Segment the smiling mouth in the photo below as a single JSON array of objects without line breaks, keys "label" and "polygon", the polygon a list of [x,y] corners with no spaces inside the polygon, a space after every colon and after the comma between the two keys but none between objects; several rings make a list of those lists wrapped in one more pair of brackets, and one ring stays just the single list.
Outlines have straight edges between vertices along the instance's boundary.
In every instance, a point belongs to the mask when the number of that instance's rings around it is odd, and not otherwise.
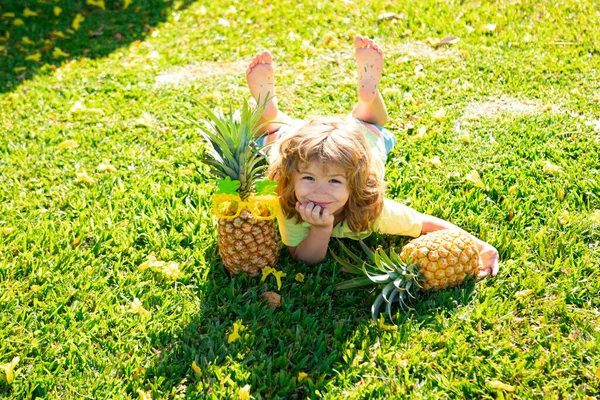
[{"label": "smiling mouth", "polygon": [[314,204],[323,208],[324,207],[326,207],[332,203],[330,202],[318,202],[310,201]]}]

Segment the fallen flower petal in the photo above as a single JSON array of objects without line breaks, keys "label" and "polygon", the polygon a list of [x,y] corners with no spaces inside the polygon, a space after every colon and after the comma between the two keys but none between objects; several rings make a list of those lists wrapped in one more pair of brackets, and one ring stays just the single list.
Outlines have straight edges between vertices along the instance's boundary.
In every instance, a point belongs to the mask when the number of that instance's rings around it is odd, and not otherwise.
[{"label": "fallen flower petal", "polygon": [[66,53],[60,49],[61,48],[56,47],[53,52],[53,57],[55,58],[66,57],[64,58],[69,57],[70,54]]},{"label": "fallen flower petal", "polygon": [[472,170],[470,173],[465,176],[466,180],[470,181],[472,183],[477,187],[483,188],[485,186],[476,170]]},{"label": "fallen flower petal", "polygon": [[17,228],[12,227],[1,227],[0,230],[2,233],[7,235],[12,233],[17,230],[15,229]]},{"label": "fallen flower petal", "polygon": [[140,400],[152,400],[152,392],[151,390],[147,391],[144,391],[140,389],[137,389],[136,392],[138,393],[139,397]]},{"label": "fallen flower petal", "polygon": [[53,12],[56,17],[58,17],[62,12],[62,8],[57,6],[56,5],[53,9]]},{"label": "fallen flower petal", "polygon": [[39,62],[41,59],[41,53],[37,52],[37,53],[32,54],[26,57],[25,59],[31,61]]},{"label": "fallen flower petal", "polygon": [[263,268],[262,272],[262,276],[260,282],[262,282],[272,273],[276,271],[275,269],[269,266],[267,266]]},{"label": "fallen flower petal", "polygon": [[86,3],[88,5],[96,6],[102,9],[105,9],[105,4],[104,0],[87,0]]},{"label": "fallen flower petal", "polygon": [[507,384],[497,380],[493,380],[493,381],[488,382],[489,386],[494,389],[498,389],[503,390],[509,392],[514,392],[515,390],[514,386]]},{"label": "fallen flower petal", "polygon": [[282,271],[274,271],[273,274],[275,277],[277,282],[277,286],[278,290],[280,290],[282,285],[281,278],[287,276],[287,274]]},{"label": "fallen flower petal", "polygon": [[74,19],[71,25],[74,30],[78,30],[80,27],[81,23],[85,21],[85,17],[82,16],[84,15],[78,14],[77,14]]},{"label": "fallen flower petal", "polygon": [[199,374],[201,373],[201,369],[200,368],[196,363],[194,360],[192,363],[192,368],[195,373]]},{"label": "fallen flower petal", "polygon": [[547,173],[554,174],[559,173],[563,171],[563,168],[550,162],[551,161],[545,161],[542,170]]},{"label": "fallen flower petal", "polygon": [[75,148],[79,146],[78,142],[75,142],[77,141],[70,139],[68,139],[64,141],[57,145],[57,148],[61,149],[68,148]]},{"label": "fallen flower petal", "polygon": [[240,388],[238,395],[238,399],[241,400],[249,400],[250,398],[250,391],[251,385],[247,384],[242,388]]},{"label": "fallen flower petal", "polygon": [[150,315],[150,312],[144,308],[140,300],[136,297],[132,303],[130,305],[130,312],[136,314],[137,314],[143,317],[146,317]]},{"label": "fallen flower petal", "polygon": [[227,336],[228,343],[231,343],[237,340],[241,337],[239,333],[241,331],[245,328],[244,327],[241,320],[239,320],[233,323],[233,332]]},{"label": "fallen flower petal", "polygon": [[34,17],[38,15],[38,13],[28,8],[25,8],[23,12],[24,17]]},{"label": "fallen flower petal", "polygon": [[94,183],[95,180],[91,177],[89,176],[85,170],[81,170],[81,171],[77,173],[77,180],[78,182],[82,182],[88,184]]},{"label": "fallen flower petal", "polygon": [[301,273],[297,273],[295,277],[295,280],[299,282],[303,283],[305,278],[303,274]]},{"label": "fallen flower petal", "polygon": [[5,371],[6,379],[8,384],[11,384],[14,378],[14,370],[15,366],[19,363],[21,357],[17,356],[15,357],[14,357],[10,363],[8,363],[0,365],[0,369],[2,369]]},{"label": "fallen flower petal", "polygon": [[591,221],[596,224],[600,224],[600,210],[596,210],[591,214],[590,219]]},{"label": "fallen flower petal", "polygon": [[304,380],[307,380],[305,379],[309,376],[304,372],[299,372],[297,377],[297,381],[300,382]]}]

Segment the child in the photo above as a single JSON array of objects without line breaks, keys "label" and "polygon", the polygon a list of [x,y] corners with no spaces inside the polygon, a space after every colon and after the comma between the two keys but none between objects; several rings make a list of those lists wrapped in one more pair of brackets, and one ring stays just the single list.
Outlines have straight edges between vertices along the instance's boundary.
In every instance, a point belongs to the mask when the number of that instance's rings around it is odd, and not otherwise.
[{"label": "child", "polygon": [[[457,228],[452,223],[418,212],[411,208],[384,197],[383,165],[387,154],[396,142],[393,134],[380,127],[387,121],[388,115],[378,87],[383,65],[383,52],[371,39],[358,35],[354,40],[355,54],[358,71],[358,102],[348,119],[334,118],[321,118],[308,122],[293,120],[278,109],[275,95],[274,74],[271,54],[266,50],[254,57],[247,70],[247,80],[254,100],[269,98],[261,121],[279,121],[287,124],[269,124],[266,128],[268,134],[262,137],[264,143],[272,143],[270,178],[278,181],[278,192],[282,209],[278,222],[282,238],[293,257],[312,265],[324,260],[331,236],[357,239],[375,231],[383,233],[416,237],[422,234],[448,228]],[[499,267],[497,249],[477,238],[483,266],[478,277],[497,274]]]}]

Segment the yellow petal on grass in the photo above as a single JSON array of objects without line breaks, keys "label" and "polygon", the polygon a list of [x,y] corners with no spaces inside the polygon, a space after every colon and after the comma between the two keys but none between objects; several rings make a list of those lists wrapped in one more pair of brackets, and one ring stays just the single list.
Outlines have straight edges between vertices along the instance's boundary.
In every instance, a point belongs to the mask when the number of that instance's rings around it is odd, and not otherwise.
[{"label": "yellow petal on grass", "polygon": [[71,113],[81,113],[87,110],[87,108],[80,99],[73,104],[73,105],[70,110]]},{"label": "yellow petal on grass", "polygon": [[0,51],[4,51],[6,47],[2,45],[0,45]]},{"label": "yellow petal on grass", "polygon": [[91,184],[95,182],[95,180],[91,177],[89,176],[85,170],[81,170],[81,171],[77,173],[77,181],[80,182],[88,184]]},{"label": "yellow petal on grass", "polygon": [[27,56],[25,59],[31,61],[39,62],[41,59],[41,54],[42,53],[38,52]]},{"label": "yellow petal on grass", "polygon": [[53,12],[56,17],[58,17],[62,12],[63,11],[61,7],[56,6],[53,8]]},{"label": "yellow petal on grass", "polygon": [[110,164],[109,160],[105,159],[97,166],[97,169],[101,172],[116,172],[117,170],[114,166]]},{"label": "yellow petal on grass", "polygon": [[600,224],[600,210],[595,210],[590,216],[590,220],[593,222],[591,223]]},{"label": "yellow petal on grass", "polygon": [[302,273],[298,273],[295,275],[295,279],[298,283],[299,282],[303,283],[305,278],[303,274]]},{"label": "yellow petal on grass", "polygon": [[56,47],[53,52],[53,56],[54,58],[58,58],[62,57],[64,58],[69,57],[70,54],[63,51],[60,48]]},{"label": "yellow petal on grass", "polygon": [[201,374],[201,370],[199,366],[197,365],[195,361],[193,361],[192,364],[192,368],[195,373],[200,374]]},{"label": "yellow petal on grass", "polygon": [[239,320],[233,323],[233,331],[232,333],[228,335],[227,339],[228,343],[231,343],[241,338],[239,332],[245,329],[243,325],[241,320]]},{"label": "yellow petal on grass", "polygon": [[250,391],[251,385],[247,384],[245,386],[239,389],[238,395],[238,399],[241,400],[249,400],[250,398]]},{"label": "yellow petal on grass", "polygon": [[131,0],[124,0],[123,5],[123,9],[127,9],[131,3],[133,1]]},{"label": "yellow petal on grass", "polygon": [[471,138],[469,133],[468,132],[464,132],[459,136],[459,140],[463,142],[464,143],[469,143],[471,142]]},{"label": "yellow petal on grass", "polygon": [[169,165],[169,161],[162,159],[157,159],[159,160],[155,160],[155,163],[159,166],[165,166]]},{"label": "yellow petal on grass", "polygon": [[287,276],[287,274],[282,271],[274,271],[273,274],[275,277],[277,282],[277,286],[278,290],[280,290],[282,285],[281,278]]},{"label": "yellow petal on grass", "polygon": [[19,73],[27,69],[27,67],[21,66],[19,67],[14,67],[13,70],[15,73]]},{"label": "yellow petal on grass", "polygon": [[130,312],[134,314],[137,314],[143,317],[145,317],[150,316],[150,312],[144,308],[140,300],[136,297],[132,303],[130,305]]},{"label": "yellow petal on grass", "polygon": [[58,149],[71,148],[75,148],[79,146],[78,142],[72,139],[69,139],[65,140],[59,144],[57,146]]},{"label": "yellow petal on grass", "polygon": [[10,363],[8,363],[0,365],[0,369],[3,369],[5,373],[7,384],[11,384],[14,378],[14,370],[15,366],[19,363],[21,357],[17,356],[15,357],[14,357]]},{"label": "yellow petal on grass", "polygon": [[433,116],[436,121],[440,122],[440,123],[444,121],[446,117],[446,111],[445,109],[441,109],[437,111],[436,111]]},{"label": "yellow petal on grass", "polygon": [[299,372],[297,378],[297,382],[301,382],[307,379],[308,375],[304,372]]},{"label": "yellow petal on grass", "polygon": [[21,42],[26,45],[34,45],[35,43],[35,42],[31,40],[27,37],[26,36],[21,39]]},{"label": "yellow petal on grass", "polygon": [[20,26],[24,25],[24,21],[23,20],[19,18],[15,18],[12,23],[13,23],[14,26]]},{"label": "yellow petal on grass", "polygon": [[152,400],[152,390],[146,391],[140,390],[142,389],[137,389],[136,392],[138,393],[139,397],[140,400]]},{"label": "yellow petal on grass", "polygon": [[528,297],[529,295],[533,293],[533,290],[531,289],[524,289],[526,290],[522,290],[516,293],[515,292],[515,297],[518,298]]},{"label": "yellow petal on grass", "polygon": [[561,225],[565,225],[569,223],[570,219],[570,215],[569,215],[568,211],[564,210],[558,217],[558,221]]},{"label": "yellow petal on grass", "polygon": [[262,269],[262,276],[260,282],[264,282],[267,277],[272,273],[276,271],[275,269],[269,266],[267,266]]},{"label": "yellow petal on grass", "polygon": [[0,232],[6,235],[13,233],[15,230],[16,232],[16,228],[12,227],[0,227]]},{"label": "yellow petal on grass", "polygon": [[399,328],[395,325],[389,325],[385,324],[385,321],[383,317],[380,317],[377,324],[380,329],[389,331],[392,330],[396,330]]},{"label": "yellow petal on grass", "polygon": [[493,380],[493,381],[488,382],[489,386],[493,389],[497,389],[502,390],[508,392],[514,392],[515,390],[514,386],[507,384],[497,380]]},{"label": "yellow petal on grass", "polygon": [[65,38],[65,36],[63,32],[59,31],[55,31],[57,30],[53,31],[52,30],[51,34],[57,37],[61,38]]},{"label": "yellow petal on grass", "polygon": [[38,16],[38,13],[28,8],[25,8],[23,12],[24,17],[33,17]]},{"label": "yellow petal on grass", "polygon": [[472,183],[477,187],[483,188],[484,184],[481,179],[480,176],[477,171],[473,169],[470,173],[465,176],[466,180],[467,180]]},{"label": "yellow petal on grass", "polygon": [[427,127],[425,126],[423,126],[418,129],[416,134],[410,137],[410,140],[420,140],[424,138],[425,138],[427,131]]},{"label": "yellow petal on grass", "polygon": [[160,272],[164,275],[169,279],[173,279],[174,280],[178,279],[181,275],[181,272],[179,268],[179,263],[173,261],[168,263],[164,266]]},{"label": "yellow petal on grass", "polygon": [[90,5],[98,7],[102,9],[105,9],[105,4],[104,0],[87,0],[85,4]]},{"label": "yellow petal on grass", "polygon": [[71,26],[73,29],[74,30],[78,30],[80,27],[81,23],[85,21],[85,17],[82,16],[84,15],[78,14],[77,14],[72,22]]},{"label": "yellow petal on grass", "polygon": [[162,261],[158,261],[155,256],[151,255],[149,255],[147,260],[138,266],[138,269],[143,270],[149,269],[162,268],[166,262]]},{"label": "yellow petal on grass", "polygon": [[434,156],[434,157],[430,159],[426,159],[427,162],[437,167],[438,167],[442,166],[442,162],[439,157],[440,156]]},{"label": "yellow petal on grass", "polygon": [[7,12],[2,14],[2,19],[13,18],[17,15],[13,12]]},{"label": "yellow petal on grass", "polygon": [[559,173],[563,171],[563,168],[550,162],[551,161],[545,161],[542,169],[544,173],[554,174]]}]

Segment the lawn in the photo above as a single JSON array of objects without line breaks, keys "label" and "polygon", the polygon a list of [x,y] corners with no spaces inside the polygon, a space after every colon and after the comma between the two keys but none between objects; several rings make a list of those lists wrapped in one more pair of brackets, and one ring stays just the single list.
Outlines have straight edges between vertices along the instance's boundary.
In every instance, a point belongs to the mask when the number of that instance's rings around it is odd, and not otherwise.
[{"label": "lawn", "polygon": [[[593,0],[427,1],[233,1],[211,2],[144,0],[70,1],[0,0],[0,365],[0,397],[12,399],[204,398],[597,398],[600,394],[600,47],[600,6]],[[244,77],[245,63],[265,47],[274,53],[280,107],[294,117],[348,113],[356,99],[352,38],[358,33],[376,38],[386,53],[381,89],[391,117],[388,127],[399,140],[387,165],[388,196],[422,211],[451,221],[497,247],[502,261],[499,276],[434,293],[422,294],[407,313],[394,306],[394,323],[373,324],[369,306],[378,293],[376,287],[335,292],[332,285],[350,278],[331,257],[313,268],[294,261],[282,250],[278,268],[286,274],[279,289],[275,278],[228,277],[219,259],[210,205],[215,188],[207,167],[200,162],[204,149],[201,134],[181,123],[185,113],[203,114],[191,106],[190,97],[211,107],[238,107],[249,94]],[[371,245],[402,245],[406,238],[370,237]],[[277,291],[283,303],[271,308],[262,294]]]}]

